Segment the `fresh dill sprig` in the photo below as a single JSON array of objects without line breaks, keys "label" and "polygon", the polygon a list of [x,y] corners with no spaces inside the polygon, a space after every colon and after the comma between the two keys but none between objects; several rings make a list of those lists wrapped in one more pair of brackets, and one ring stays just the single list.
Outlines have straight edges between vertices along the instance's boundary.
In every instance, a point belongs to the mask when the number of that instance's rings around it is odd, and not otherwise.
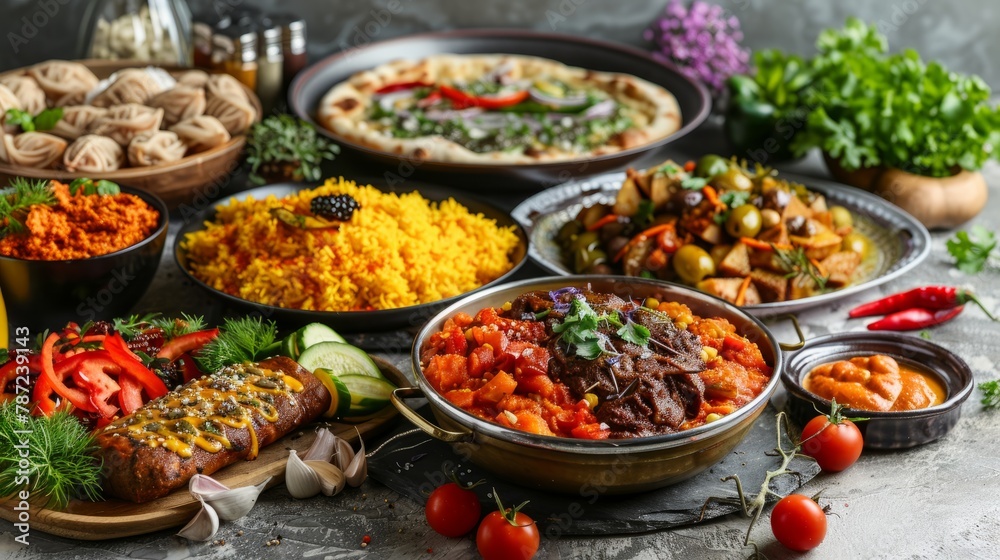
[{"label": "fresh dill sprig", "polygon": [[170,339],[202,330],[206,329],[206,324],[203,317],[194,315],[189,315],[182,312],[180,318],[173,318],[159,317],[151,319],[150,324],[163,330],[165,338]]},{"label": "fresh dill sprig", "polygon": [[792,249],[783,249],[775,247],[772,245],[774,252],[778,259],[780,265],[787,273],[785,278],[791,278],[801,275],[807,275],[816,283],[820,290],[825,290],[828,277],[822,275],[816,266],[806,255],[803,247],[799,247]]},{"label": "fresh dill sprig", "polygon": [[[0,496],[10,496],[29,489],[33,496],[45,496],[45,506],[52,504],[59,509],[64,509],[71,499],[78,498],[96,501],[101,499],[100,475],[102,468],[100,463],[92,454],[96,447],[92,436],[74,416],[60,410],[50,417],[19,414],[15,402],[0,404]],[[17,447],[23,441],[27,442],[26,456],[20,453]],[[30,487],[23,484],[25,470]],[[23,469],[22,460],[27,460],[30,467]]]},{"label": "fresh dill sprig", "polygon": [[203,371],[214,372],[228,365],[246,362],[251,362],[257,359],[265,348],[273,344],[276,339],[277,327],[273,321],[265,321],[260,317],[245,317],[237,319],[225,319],[218,336],[203,347],[195,359]]},{"label": "fresh dill sprig", "polygon": [[121,334],[125,339],[133,339],[143,330],[148,327],[153,325],[153,321],[159,317],[159,313],[148,313],[143,315],[134,314],[126,318],[113,318],[112,323],[114,330]]},{"label": "fresh dill sprig", "polygon": [[10,181],[10,186],[4,189],[0,189],[0,238],[13,234],[21,233],[26,230],[24,223],[31,206],[41,204],[51,205],[57,202],[48,180],[30,180],[19,177]]}]

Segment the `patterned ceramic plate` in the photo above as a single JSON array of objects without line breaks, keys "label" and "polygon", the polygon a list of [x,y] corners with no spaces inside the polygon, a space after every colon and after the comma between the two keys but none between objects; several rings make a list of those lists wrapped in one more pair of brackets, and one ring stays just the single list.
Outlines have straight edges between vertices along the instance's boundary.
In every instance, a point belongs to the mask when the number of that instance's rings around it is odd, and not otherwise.
[{"label": "patterned ceramic plate", "polygon": [[[801,299],[744,306],[745,310],[757,316],[771,316],[781,313],[792,313],[829,303],[834,300],[871,288],[901,276],[924,260],[930,252],[930,234],[924,226],[907,213],[883,199],[864,191],[829,181],[781,173],[782,178],[804,184],[811,190],[823,194],[830,205],[843,205],[854,213],[856,230],[870,237],[879,255],[864,262],[854,283],[841,289]],[[563,184],[541,192],[529,198],[516,207],[510,215],[527,230],[530,243],[529,256],[543,268],[555,274],[572,275],[571,271],[563,261],[560,247],[554,237],[564,224],[574,218],[582,207],[600,203],[612,203],[625,177],[625,173],[613,173]]]}]

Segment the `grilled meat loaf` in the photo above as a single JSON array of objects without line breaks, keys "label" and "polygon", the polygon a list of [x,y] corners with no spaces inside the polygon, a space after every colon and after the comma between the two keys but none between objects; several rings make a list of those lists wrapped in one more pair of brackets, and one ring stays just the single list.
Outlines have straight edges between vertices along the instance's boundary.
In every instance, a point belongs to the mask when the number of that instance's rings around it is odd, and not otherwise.
[{"label": "grilled meat loaf", "polygon": [[98,455],[103,461],[104,491],[108,495],[138,503],[160,498],[185,485],[196,473],[209,474],[242,459],[254,459],[260,449],[321,415],[330,406],[331,396],[321,381],[295,362],[285,357],[274,357],[258,363],[232,366],[190,382],[105,427],[97,435]]}]

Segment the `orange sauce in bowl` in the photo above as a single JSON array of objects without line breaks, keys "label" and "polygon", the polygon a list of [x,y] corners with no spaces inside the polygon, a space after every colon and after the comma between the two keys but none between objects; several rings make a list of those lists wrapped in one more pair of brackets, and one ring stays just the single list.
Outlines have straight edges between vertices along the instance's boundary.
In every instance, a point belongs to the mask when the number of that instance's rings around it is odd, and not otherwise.
[{"label": "orange sauce in bowl", "polygon": [[803,379],[803,388],[828,400],[834,400],[852,409],[881,412],[914,410],[938,405],[946,399],[946,391],[940,380],[930,372],[922,371],[900,363],[891,357],[883,355],[861,356],[817,366]]}]

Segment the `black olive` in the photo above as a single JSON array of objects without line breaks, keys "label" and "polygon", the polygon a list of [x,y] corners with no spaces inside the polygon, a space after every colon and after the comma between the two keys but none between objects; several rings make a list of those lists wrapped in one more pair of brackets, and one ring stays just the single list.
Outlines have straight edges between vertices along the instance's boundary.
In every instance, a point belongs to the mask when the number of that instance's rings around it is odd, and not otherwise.
[{"label": "black olive", "polygon": [[601,242],[606,244],[607,243],[614,238],[623,234],[626,224],[619,220],[615,220],[606,224],[599,229],[599,234]]},{"label": "black olive", "polygon": [[786,220],[786,226],[790,234],[803,237],[809,237],[815,235],[817,232],[814,224],[803,216],[796,216]]},{"label": "black olive", "polygon": [[612,239],[606,244],[606,253],[612,257],[612,258],[620,252],[623,247],[629,242],[629,238],[624,236],[620,236]]},{"label": "black olive", "polygon": [[791,200],[791,194],[779,188],[774,188],[763,194],[763,208],[769,208],[777,211],[781,213]]},{"label": "black olive", "polygon": [[700,190],[693,190],[683,189],[676,192],[671,198],[668,204],[670,210],[674,212],[683,212],[697,207],[705,197]]}]

